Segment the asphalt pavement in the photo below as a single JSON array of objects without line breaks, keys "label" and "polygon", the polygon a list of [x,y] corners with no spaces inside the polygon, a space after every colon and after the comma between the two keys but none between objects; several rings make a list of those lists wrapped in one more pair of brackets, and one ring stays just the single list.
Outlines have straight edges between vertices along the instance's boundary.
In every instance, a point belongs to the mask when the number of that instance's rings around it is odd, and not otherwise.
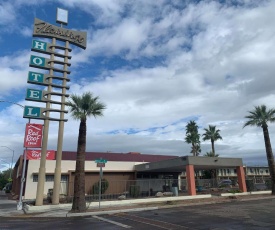
[{"label": "asphalt pavement", "polygon": [[126,229],[143,230],[178,229],[201,230],[254,230],[275,230],[275,220],[274,216],[275,210],[275,196],[270,196],[260,199],[256,197],[253,199],[231,199],[227,202],[206,204],[196,204],[194,203],[190,206],[177,206],[173,205],[169,208],[165,208],[147,211],[137,212],[132,213],[126,212],[103,215],[71,217],[50,217],[32,216],[26,215],[21,218],[11,217],[0,217],[0,230],[16,229],[21,230],[42,229],[79,229],[84,230],[88,229],[101,230],[111,230]]}]

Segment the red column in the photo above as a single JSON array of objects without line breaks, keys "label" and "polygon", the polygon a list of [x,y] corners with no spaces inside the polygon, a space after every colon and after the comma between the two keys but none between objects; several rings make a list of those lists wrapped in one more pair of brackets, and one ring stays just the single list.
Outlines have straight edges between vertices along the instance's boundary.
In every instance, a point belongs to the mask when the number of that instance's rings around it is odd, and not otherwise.
[{"label": "red column", "polygon": [[245,176],[244,169],[242,166],[238,166],[237,169],[237,173],[238,179],[239,189],[243,192],[247,192],[246,184],[245,180]]},{"label": "red column", "polygon": [[188,194],[192,196],[196,195],[195,178],[194,170],[194,166],[192,165],[186,165],[186,174],[187,178],[186,176],[188,187]]}]

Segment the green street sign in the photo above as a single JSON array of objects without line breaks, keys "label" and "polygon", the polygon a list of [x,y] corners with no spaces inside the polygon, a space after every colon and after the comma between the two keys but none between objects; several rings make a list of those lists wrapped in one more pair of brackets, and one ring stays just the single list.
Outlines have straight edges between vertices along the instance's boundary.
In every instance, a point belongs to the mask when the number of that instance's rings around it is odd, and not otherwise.
[{"label": "green street sign", "polygon": [[95,163],[107,163],[107,160],[103,159],[97,159],[96,158]]},{"label": "green street sign", "polygon": [[26,100],[37,101],[42,101],[42,99],[43,91],[41,90],[31,89],[27,89],[26,98]]}]

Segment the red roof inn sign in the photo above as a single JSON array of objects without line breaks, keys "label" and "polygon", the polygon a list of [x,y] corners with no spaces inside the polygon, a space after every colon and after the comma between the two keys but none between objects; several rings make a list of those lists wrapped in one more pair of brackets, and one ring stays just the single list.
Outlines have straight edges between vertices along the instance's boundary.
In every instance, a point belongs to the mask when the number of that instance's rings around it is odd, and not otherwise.
[{"label": "red roof inn sign", "polygon": [[24,147],[27,148],[41,148],[42,140],[42,135],[43,125],[41,124],[33,124],[27,123],[29,124],[26,124],[25,136],[24,143]]}]

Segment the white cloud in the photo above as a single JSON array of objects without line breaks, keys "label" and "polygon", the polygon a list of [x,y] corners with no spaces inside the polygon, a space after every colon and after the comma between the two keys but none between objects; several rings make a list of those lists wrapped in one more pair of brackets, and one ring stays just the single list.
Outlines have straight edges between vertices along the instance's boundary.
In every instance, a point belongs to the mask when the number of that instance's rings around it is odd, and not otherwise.
[{"label": "white cloud", "polygon": [[[202,1],[198,4],[187,3],[185,7],[175,7],[167,1],[76,1],[71,0],[64,3],[70,10],[77,8],[80,14],[83,10],[94,19],[89,21],[87,50],[74,49],[72,55],[72,73],[69,93],[81,93],[90,90],[108,106],[102,119],[89,119],[87,151],[109,151],[120,152],[139,151],[145,153],[156,153],[178,155],[190,154],[190,146],[184,143],[185,125],[189,119],[196,119],[200,127],[200,134],[210,124],[215,124],[220,129],[223,140],[216,143],[216,149],[222,156],[243,157],[248,160],[264,155],[264,144],[261,129],[248,127],[243,129],[244,117],[253,106],[264,103],[273,108],[275,96],[273,76],[274,72],[275,50],[273,45],[275,30],[273,23],[275,16],[272,12],[275,2],[271,1],[258,6],[252,5],[253,1],[242,2],[250,7],[243,5],[236,7],[229,4],[222,5],[216,1]],[[5,77],[0,80],[0,98],[11,94],[14,88],[25,89],[30,51],[17,51],[0,57],[0,75]],[[24,128],[18,111],[1,110],[0,127],[5,130],[11,127],[8,131],[9,137],[2,132],[0,135],[6,142],[21,148],[17,142]],[[67,116],[70,120],[65,124],[64,150],[76,150],[78,123]],[[57,123],[51,122],[49,148],[54,149],[56,145],[57,131]],[[202,142],[203,153],[210,150],[210,142]],[[30,31],[26,25],[20,33],[29,37]],[[275,136],[274,127],[270,125],[270,136]],[[24,2],[18,2],[18,7]]]}]

